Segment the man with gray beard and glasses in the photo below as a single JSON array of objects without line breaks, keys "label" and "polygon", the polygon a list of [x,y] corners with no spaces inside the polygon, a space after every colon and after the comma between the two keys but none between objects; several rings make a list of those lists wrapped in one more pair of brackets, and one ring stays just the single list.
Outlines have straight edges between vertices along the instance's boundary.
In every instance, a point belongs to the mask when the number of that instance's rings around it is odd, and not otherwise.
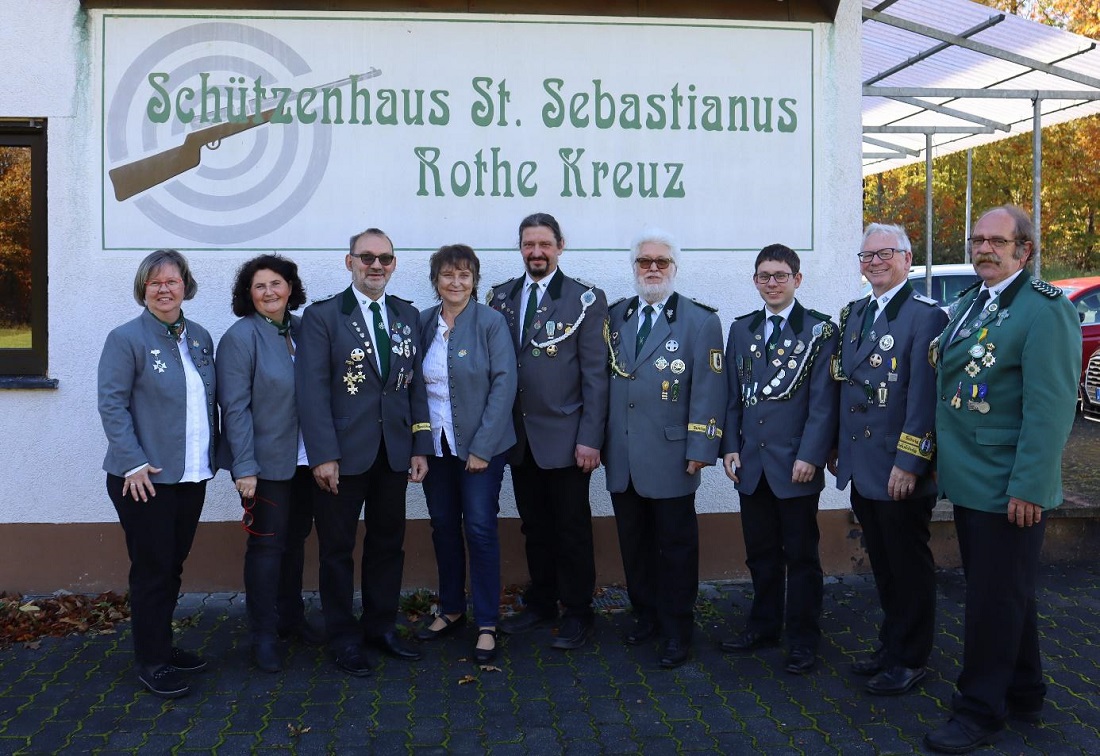
[{"label": "man with gray beard and glasses", "polygon": [[643,233],[630,247],[637,295],[612,304],[606,339],[612,371],[607,431],[602,456],[615,514],[628,590],[634,614],[634,626],[623,636],[626,644],[637,645],[656,635],[660,639],[659,664],[665,668],[677,668],[689,658],[694,622],[693,610],[698,590],[698,528],[694,503],[703,468],[716,463],[725,415],[727,389],[723,369],[723,335],[717,312],[675,292],[674,284],[680,257],[680,247],[670,235],[656,230]]}]

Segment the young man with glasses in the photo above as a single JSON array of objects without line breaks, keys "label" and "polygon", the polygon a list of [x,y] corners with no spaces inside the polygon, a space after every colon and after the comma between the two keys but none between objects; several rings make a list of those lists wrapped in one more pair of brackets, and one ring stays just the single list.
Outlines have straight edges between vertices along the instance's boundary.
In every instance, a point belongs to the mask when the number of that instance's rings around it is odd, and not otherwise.
[{"label": "young man with glasses", "polygon": [[637,296],[617,302],[611,308],[606,341],[612,368],[607,436],[604,452],[607,485],[613,504],[634,623],[623,638],[628,645],[637,645],[656,635],[660,638],[659,665],[666,668],[680,667],[689,657],[694,625],[693,610],[698,591],[698,526],[694,505],[702,468],[712,465],[718,456],[726,405],[721,326],[715,310],[674,292],[680,249],[674,238],[659,231],[648,231],[631,246],[631,262]]},{"label": "young man with glasses", "polygon": [[730,327],[725,356],[729,394],[722,448],[725,473],[737,486],[748,566],[753,579],[754,597],[747,625],[741,633],[721,644],[722,651],[747,651],[779,642],[785,619],[788,648],[785,670],[793,674],[804,674],[814,667],[821,634],[819,625],[823,594],[823,574],[819,558],[818,501],[824,485],[824,467],[836,442],[838,387],[830,377],[829,364],[837,343],[837,328],[828,316],[803,307],[794,296],[802,281],[799,256],[785,245],[774,244],[764,248],[757,257],[753,281],[765,306],[736,319]]},{"label": "young man with glasses", "polygon": [[595,572],[589,487],[592,471],[599,466],[607,411],[608,380],[602,336],[607,317],[606,295],[592,284],[566,276],[557,263],[566,246],[558,221],[547,213],[536,213],[520,221],[519,246],[526,270],[522,276],[492,287],[485,303],[506,316],[517,353],[518,389],[513,414],[517,442],[509,456],[513,486],[524,535],[530,583],[524,594],[525,611],[500,622],[501,632],[519,635],[558,621],[560,602],[563,609],[561,626],[550,646],[565,651],[584,647],[593,631]]},{"label": "young man with glasses", "polygon": [[[352,237],[345,264],[353,282],[346,291],[305,309],[295,358],[298,411],[308,459],[315,482],[315,516],[320,552],[319,586],[328,639],[337,667],[354,676],[372,674],[363,646],[370,645],[397,659],[417,660],[421,654],[400,642],[395,625],[404,562],[405,502],[407,482],[421,482],[427,470],[427,457],[433,450],[425,385],[420,378],[422,356],[415,345],[420,331],[418,310],[409,302],[384,292],[397,264],[391,240],[374,227]],[[366,525],[361,568],[362,616],[357,620],[353,608],[353,551],[361,512]]]},{"label": "young man with glasses", "polygon": [[858,258],[861,271],[872,285],[872,293],[843,307],[840,318],[840,342],[832,364],[833,377],[840,383],[838,448],[835,461],[829,465],[841,489],[851,484],[851,506],[860,523],[884,615],[875,652],[851,664],[854,673],[870,677],[864,688],[873,695],[904,695],[923,679],[933,640],[935,619],[935,581],[933,556],[929,547],[931,514],[937,497],[932,462],[935,449],[935,375],[928,357],[931,342],[943,328],[947,317],[934,300],[916,293],[906,279],[913,259],[909,240],[902,227],[872,223],[866,228]]},{"label": "young man with glasses", "polygon": [[973,266],[982,281],[961,294],[937,343],[939,401],[936,405],[939,491],[951,500],[966,581],[966,604],[963,658],[950,720],[924,738],[929,749],[962,754],[994,740],[1007,718],[1039,724],[1046,692],[1040,656],[1036,598],[1036,581],[1046,519],[1043,512],[1061,504],[1061,456],[1074,422],[1081,354],[1081,331],[1076,311],[1059,289],[1031,276],[1026,269],[1033,248],[1033,223],[1022,209],[1008,205],[988,211],[975,223],[970,241]]}]

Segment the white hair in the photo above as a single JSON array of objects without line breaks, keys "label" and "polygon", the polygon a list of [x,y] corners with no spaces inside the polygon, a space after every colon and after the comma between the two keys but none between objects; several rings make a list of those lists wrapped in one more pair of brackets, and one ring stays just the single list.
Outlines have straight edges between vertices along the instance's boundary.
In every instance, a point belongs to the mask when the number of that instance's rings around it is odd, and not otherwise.
[{"label": "white hair", "polygon": [[896,248],[905,252],[912,252],[911,243],[905,230],[900,225],[876,223],[871,223],[866,228],[863,235],[862,242],[865,243],[869,237],[875,234],[881,234],[894,236]]},{"label": "white hair", "polygon": [[658,228],[646,228],[632,241],[630,249],[630,263],[632,267],[641,247],[646,242],[659,243],[669,248],[669,255],[678,268],[680,252],[679,244],[672,235]]}]

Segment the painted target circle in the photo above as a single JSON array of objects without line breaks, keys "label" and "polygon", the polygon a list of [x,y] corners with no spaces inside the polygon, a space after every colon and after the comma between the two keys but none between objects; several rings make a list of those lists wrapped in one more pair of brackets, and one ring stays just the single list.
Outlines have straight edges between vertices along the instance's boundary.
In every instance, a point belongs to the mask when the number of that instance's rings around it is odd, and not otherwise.
[{"label": "painted target circle", "polygon": [[[131,63],[121,77],[107,109],[105,134],[106,156],[111,166],[126,165],[182,146],[189,133],[211,124],[218,112],[220,123],[246,99],[251,109],[256,99],[250,86],[261,80],[265,88],[312,72],[307,62],[286,43],[265,31],[244,24],[225,22],[201,22],[168,33],[151,42]],[[143,191],[128,201],[154,224],[169,233],[201,244],[224,245],[245,242],[274,232],[302,210],[318,188],[328,165],[332,142],[332,125],[317,122],[303,125],[296,120],[286,124],[259,124],[201,147],[199,164],[181,171],[152,191]],[[167,75],[171,93],[184,85],[196,92],[188,103],[200,125],[177,117],[160,124],[147,117],[151,71]],[[242,84],[248,96],[234,100],[226,81]],[[199,80],[204,73],[208,81],[219,80],[203,91]]]}]

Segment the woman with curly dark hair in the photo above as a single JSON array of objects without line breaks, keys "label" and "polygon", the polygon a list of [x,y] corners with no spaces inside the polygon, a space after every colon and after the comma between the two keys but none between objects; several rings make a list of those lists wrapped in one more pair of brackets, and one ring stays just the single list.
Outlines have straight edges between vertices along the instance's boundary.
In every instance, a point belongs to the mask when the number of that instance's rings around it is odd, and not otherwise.
[{"label": "woman with curly dark hair", "polygon": [[223,335],[216,351],[217,393],[222,414],[223,440],[218,453],[219,467],[229,470],[242,500],[244,528],[248,534],[244,578],[253,663],[262,671],[278,672],[282,668],[276,638],[291,637],[313,644],[323,643],[323,636],[306,622],[301,592],[305,541],[313,526],[311,477],[302,440],[296,406],[294,372],[295,337],[301,319],[291,313],[307,300],[295,263],[281,256],[265,254],[245,262],[238,271],[232,294],[232,311],[240,318]]}]

